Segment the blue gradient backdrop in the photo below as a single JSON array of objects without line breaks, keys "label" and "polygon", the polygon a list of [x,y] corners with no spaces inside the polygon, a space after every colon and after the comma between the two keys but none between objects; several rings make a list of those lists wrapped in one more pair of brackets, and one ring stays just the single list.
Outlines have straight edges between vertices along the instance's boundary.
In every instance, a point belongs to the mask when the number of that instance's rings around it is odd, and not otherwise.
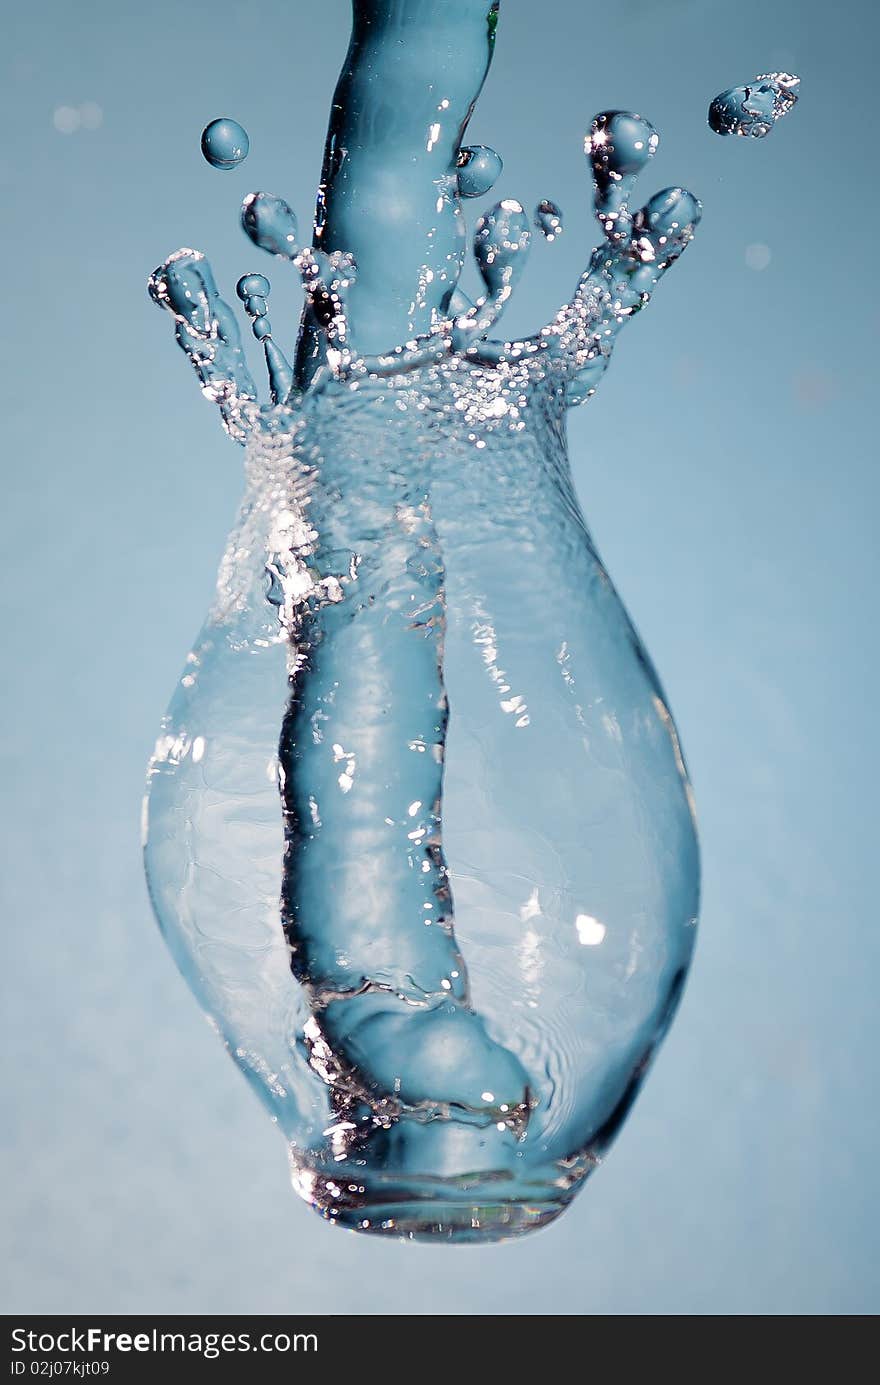
[{"label": "blue gradient backdrop", "polygon": [[[236,225],[240,196],[257,186],[281,193],[309,216],[330,95],[347,38],[347,0],[306,3],[155,0],[152,8],[45,0],[6,19],[2,75],[4,490],[2,753],[4,1099],[5,1311],[563,1313],[855,1312],[877,1309],[878,1012],[876,619],[876,301],[872,302],[877,9],[866,0],[821,5],[813,0],[629,0],[610,6],[571,0],[505,0],[495,63],[470,134],[504,153],[503,195],[560,201],[569,229],[554,247],[537,246],[511,325],[530,329],[566,296],[595,239],[581,137],[596,109],[631,106],[652,118],[664,138],[645,191],[681,180],[705,201],[700,237],[623,340],[598,397],[572,418],[572,448],[583,505],[600,547],[657,663],[679,720],[696,787],[704,850],[705,902],[701,941],[680,1017],[612,1156],[561,1222],[530,1240],[478,1250],[380,1244],[326,1227],[289,1192],[283,1145],[189,998],[152,924],[140,868],[139,814],[144,768],[166,702],[211,595],[217,559],[239,495],[241,464],[144,289],[149,269],[180,243],[206,248],[228,297],[240,272],[261,266]],[[705,127],[707,101],[721,88],[780,67],[803,75],[801,105],[764,143],[720,140]],[[253,152],[238,172],[215,173],[198,153],[202,124],[223,113],[246,124]],[[91,101],[103,109],[99,128],[59,132],[53,113]],[[273,322],[294,321],[298,295],[274,273]],[[748,268],[747,246],[770,248],[766,269]]]}]

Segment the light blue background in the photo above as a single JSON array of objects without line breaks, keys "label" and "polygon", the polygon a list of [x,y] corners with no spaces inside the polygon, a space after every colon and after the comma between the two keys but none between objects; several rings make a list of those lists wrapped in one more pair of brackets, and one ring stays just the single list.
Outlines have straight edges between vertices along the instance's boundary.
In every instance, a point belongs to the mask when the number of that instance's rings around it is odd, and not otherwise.
[{"label": "light blue background", "polygon": [[[876,8],[868,1],[759,0],[504,1],[496,58],[470,137],[499,147],[507,163],[499,195],[558,199],[568,214],[564,239],[536,249],[511,326],[533,328],[567,295],[595,240],[581,140],[592,112],[612,105],[641,109],[664,136],[644,191],[681,180],[705,201],[700,237],[623,340],[599,395],[571,421],[576,478],[597,541],[661,671],[681,728],[696,787],[704,850],[705,912],[697,958],[679,1020],[610,1159],[559,1224],[519,1243],[483,1249],[397,1246],[329,1229],[290,1193],[282,1143],[196,1009],[154,929],[140,869],[139,810],[145,763],[184,655],[201,621],[241,484],[241,453],[226,441],[144,286],[150,268],[180,243],[206,248],[228,298],[239,273],[262,265],[237,228],[237,203],[252,187],[281,192],[308,218],[331,91],[347,38],[347,0],[306,3],[155,0],[152,7],[48,0],[5,20],[2,77],[4,492],[2,751],[5,1126],[5,1311],[562,1313],[854,1312],[880,1309],[877,1258],[877,756],[876,332]],[[780,67],[803,75],[801,105],[764,143],[721,140],[707,131],[705,108],[718,89]],[[253,153],[239,172],[215,173],[198,154],[202,124],[225,113],[247,125]],[[52,112],[93,100],[104,109],[100,129],[58,133]],[[296,291],[276,271],[272,320],[295,319]],[[747,268],[745,248],[759,242],[773,254],[764,272]]]}]

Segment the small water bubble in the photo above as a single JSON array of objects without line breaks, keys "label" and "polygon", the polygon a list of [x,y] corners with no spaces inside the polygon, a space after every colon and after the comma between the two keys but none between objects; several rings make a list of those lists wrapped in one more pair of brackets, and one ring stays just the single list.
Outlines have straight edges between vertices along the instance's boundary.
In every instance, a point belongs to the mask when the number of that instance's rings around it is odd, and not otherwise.
[{"label": "small water bubble", "polygon": [[728,89],[714,98],[709,107],[708,124],[714,132],[723,136],[731,134],[745,137],[762,138],[769,134],[774,124],[792,109],[798,98],[796,90],[800,80],[796,75],[781,72],[759,75],[751,84]]},{"label": "small water bubble", "polygon": [[499,154],[489,147],[479,145],[460,148],[457,162],[458,174],[458,185],[460,196],[464,198],[474,198],[479,197],[490,191],[497,181],[503,169],[503,162]]},{"label": "small water bubble", "polygon": [[558,205],[549,200],[543,200],[536,206],[534,221],[536,228],[540,231],[547,241],[551,243],[562,234],[564,229],[562,212]]},{"label": "small water bubble", "polygon": [[772,256],[772,252],[766,244],[760,243],[753,243],[746,247],[744,259],[748,268],[754,271],[761,272],[769,266]]},{"label": "small water bubble", "polygon": [[99,128],[103,121],[103,111],[100,105],[93,101],[88,101],[83,103],[78,107],[63,105],[56,108],[53,114],[53,123],[56,130],[60,133],[68,135],[81,130],[93,131]]},{"label": "small water bubble", "polygon": [[205,158],[211,166],[223,170],[229,170],[240,164],[247,156],[249,149],[249,137],[243,127],[232,118],[225,117],[212,120],[201,133],[201,149]]},{"label": "small water bubble", "polygon": [[63,105],[56,108],[53,114],[53,123],[55,128],[60,134],[73,134],[79,129],[81,122],[80,112],[74,107]]},{"label": "small water bubble", "polygon": [[298,254],[297,239],[298,230],[296,215],[285,200],[265,192],[255,192],[247,195],[242,205],[241,218],[243,229],[253,243],[268,253],[292,260]]}]

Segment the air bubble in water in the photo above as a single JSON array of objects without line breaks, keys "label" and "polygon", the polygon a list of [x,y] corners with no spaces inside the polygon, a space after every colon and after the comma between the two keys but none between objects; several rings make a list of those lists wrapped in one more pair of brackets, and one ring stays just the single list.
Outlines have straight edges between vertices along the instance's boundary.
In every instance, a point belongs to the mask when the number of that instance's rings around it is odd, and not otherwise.
[{"label": "air bubble in water", "polygon": [[554,202],[544,199],[536,206],[534,221],[536,227],[549,243],[562,235],[564,228],[562,211]]},{"label": "air bubble in water", "polygon": [[458,186],[461,197],[466,198],[479,197],[490,191],[500,177],[503,167],[503,160],[491,147],[477,145],[464,147],[459,151],[458,162]]},{"label": "air bubble in water", "polygon": [[297,239],[298,230],[296,215],[284,199],[265,192],[255,192],[247,195],[242,205],[241,218],[243,229],[253,243],[266,252],[291,260],[298,254]]},{"label": "air bubble in water", "polygon": [[206,160],[213,167],[223,170],[229,170],[239,165],[247,156],[249,149],[249,138],[244,128],[236,121],[226,116],[211,121],[202,132],[201,141],[201,150]]},{"label": "air bubble in water", "polygon": [[795,88],[799,85],[799,77],[786,73],[771,73],[757,76],[751,84],[729,89],[716,96],[709,106],[708,121],[710,128],[721,136],[733,134],[745,137],[762,138],[769,134],[774,124],[792,109],[798,98]]}]

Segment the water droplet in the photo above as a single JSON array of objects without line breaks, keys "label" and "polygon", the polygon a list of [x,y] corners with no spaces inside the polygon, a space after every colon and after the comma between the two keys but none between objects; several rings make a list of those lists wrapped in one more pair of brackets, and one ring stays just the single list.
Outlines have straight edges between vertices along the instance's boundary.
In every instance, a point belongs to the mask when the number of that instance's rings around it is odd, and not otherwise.
[{"label": "water droplet", "polygon": [[601,113],[595,117],[585,141],[585,151],[591,164],[594,182],[594,200],[597,216],[608,240],[615,245],[623,245],[630,237],[632,225],[629,203],[638,175],[654,155],[659,144],[659,136],[653,126],[641,116],[631,112],[610,111]]},{"label": "water droplet", "polygon": [[236,290],[238,296],[243,302],[252,297],[265,298],[270,291],[270,283],[264,275],[257,273],[243,275],[238,282]]},{"label": "water droplet", "polygon": [[667,265],[677,258],[692,238],[694,228],[699,222],[702,212],[701,204],[690,192],[679,187],[665,189],[655,194],[633,219],[634,247],[643,263]]},{"label": "water droplet", "polygon": [[729,89],[715,97],[709,106],[708,121],[710,128],[719,135],[735,134],[743,137],[762,138],[769,134],[774,124],[792,109],[798,98],[796,90],[800,80],[797,76],[786,73],[771,73],[757,76],[751,84]]},{"label": "water droplet", "polygon": [[460,149],[458,157],[458,186],[461,197],[466,198],[480,197],[490,191],[497,181],[503,169],[503,161],[496,151],[486,146],[465,146]]},{"label": "water droplet", "polygon": [[478,221],[474,239],[474,253],[480,273],[487,288],[493,296],[505,289],[512,288],[513,280],[521,273],[531,241],[531,233],[527,217],[520,203],[511,199],[506,199],[495,206]]},{"label": "water droplet", "polygon": [[638,174],[652,158],[659,144],[659,136],[653,126],[638,114],[622,111],[610,111],[597,114],[585,142],[585,151],[590,159],[597,183],[601,184]]},{"label": "water droplet", "polygon": [[149,282],[150,295],[159,306],[165,307],[179,319],[183,319],[191,330],[202,336],[210,336],[212,324],[212,301],[216,295],[216,290],[208,263],[200,253],[185,250],[176,252],[155,271]]},{"label": "water droplet", "polygon": [[253,243],[266,252],[291,260],[297,255],[297,217],[285,200],[265,192],[249,193],[242,205],[241,218],[243,229]]},{"label": "water droplet", "polygon": [[543,200],[536,206],[534,221],[536,228],[540,231],[547,241],[552,243],[555,239],[562,235],[564,229],[562,212],[558,205],[549,200]]},{"label": "water droplet", "polygon": [[201,133],[201,150],[206,160],[214,167],[223,170],[229,170],[240,164],[247,156],[249,149],[249,137],[243,127],[232,118],[225,117],[212,120]]},{"label": "water droplet", "polygon": [[293,380],[292,371],[285,356],[272,340],[272,331],[268,313],[268,298],[270,291],[270,282],[263,274],[249,273],[241,277],[236,286],[237,295],[244,305],[245,311],[250,319],[254,338],[263,345],[269,377],[271,399],[274,404],[280,403],[288,396]]}]

